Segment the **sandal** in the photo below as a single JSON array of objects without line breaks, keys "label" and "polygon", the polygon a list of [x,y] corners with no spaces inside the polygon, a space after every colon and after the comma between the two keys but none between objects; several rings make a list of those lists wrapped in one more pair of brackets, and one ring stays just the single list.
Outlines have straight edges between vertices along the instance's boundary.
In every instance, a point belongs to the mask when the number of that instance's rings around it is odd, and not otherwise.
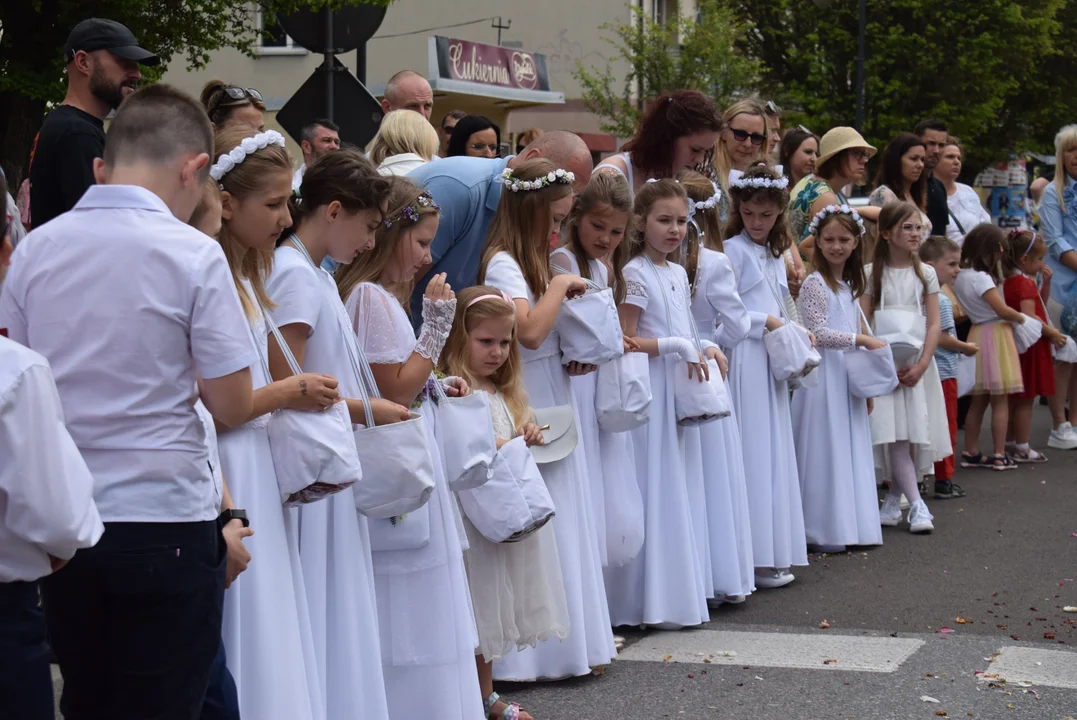
[{"label": "sandal", "polygon": [[974,454],[962,451],[961,468],[989,468],[994,467],[992,459],[978,452]]},{"label": "sandal", "polygon": [[[484,711],[485,717],[489,720],[519,720],[521,709],[518,704],[509,702],[502,701],[500,695],[494,692],[484,700]],[[506,705],[505,709],[499,714],[495,713],[494,709],[499,702]]]},{"label": "sandal", "polygon": [[1044,463],[1048,460],[1046,456],[1033,449],[1029,448],[1026,452],[1016,448],[1013,453],[1009,453],[1010,457],[1017,463]]},{"label": "sandal", "polygon": [[991,458],[989,467],[994,470],[998,471],[1013,470],[1017,468],[1017,464],[1011,457],[1004,455],[996,455]]}]

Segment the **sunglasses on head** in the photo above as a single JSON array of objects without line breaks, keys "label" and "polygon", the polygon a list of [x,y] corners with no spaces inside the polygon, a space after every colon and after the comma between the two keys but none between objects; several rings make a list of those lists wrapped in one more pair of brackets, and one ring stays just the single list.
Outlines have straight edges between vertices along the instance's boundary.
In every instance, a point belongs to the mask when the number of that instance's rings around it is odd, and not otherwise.
[{"label": "sunglasses on head", "polygon": [[253,88],[243,88],[235,86],[227,86],[216,96],[209,110],[210,115],[228,99],[232,101],[240,101],[248,99],[260,101],[263,101],[263,97],[260,92]]},{"label": "sunglasses on head", "polygon": [[781,115],[782,109],[773,101],[767,101],[765,107],[768,115]]},{"label": "sunglasses on head", "polygon": [[754,133],[750,133],[744,130],[738,129],[731,129],[732,135],[737,142],[743,142],[750,139],[752,145],[761,146],[767,139],[765,135]]}]

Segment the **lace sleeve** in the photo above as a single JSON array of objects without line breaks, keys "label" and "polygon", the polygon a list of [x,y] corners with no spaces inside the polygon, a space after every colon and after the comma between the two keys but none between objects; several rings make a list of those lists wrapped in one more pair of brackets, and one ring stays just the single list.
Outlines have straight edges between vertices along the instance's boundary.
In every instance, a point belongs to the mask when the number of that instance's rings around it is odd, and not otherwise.
[{"label": "lace sleeve", "polygon": [[849,349],[855,347],[855,334],[846,332],[838,331],[828,327],[828,294],[823,280],[819,275],[814,274],[805,280],[800,292],[799,303],[799,311],[806,327],[813,332],[816,338],[818,347],[828,349]]},{"label": "lace sleeve", "polygon": [[[387,293],[371,283],[361,283],[349,296],[346,306],[360,345],[371,364],[395,364],[405,362],[414,348],[415,337],[402,307],[394,308],[391,303],[399,304]],[[403,317],[403,324],[399,323],[398,315]]]},{"label": "lace sleeve", "polygon": [[624,273],[626,293],[625,303],[646,310],[649,303],[649,295],[646,284],[638,266],[634,264],[630,264],[624,268]]}]

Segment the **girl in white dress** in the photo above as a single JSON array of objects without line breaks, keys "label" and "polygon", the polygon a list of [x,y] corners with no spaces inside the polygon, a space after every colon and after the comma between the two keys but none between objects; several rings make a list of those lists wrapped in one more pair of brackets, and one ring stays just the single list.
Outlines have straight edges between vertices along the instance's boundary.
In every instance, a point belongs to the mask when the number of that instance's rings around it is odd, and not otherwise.
[{"label": "girl in white dress", "polygon": [[765,166],[755,166],[731,184],[732,209],[726,231],[725,252],[737,276],[737,290],[750,315],[749,335],[732,352],[729,375],[730,392],[743,439],[742,454],[747,485],[756,586],[764,589],[784,586],[794,580],[790,566],[807,564],[807,558],[800,487],[792,432],[788,383],[774,380],[763,338],[765,333],[783,327],[785,299],[788,295],[786,267],[781,255],[792,241],[785,212],[788,206],[787,180]]},{"label": "girl in white dress", "polygon": [[815,239],[815,271],[804,283],[799,297],[800,313],[808,329],[814,333],[822,358],[817,385],[794,392],[792,413],[808,547],[818,552],[844,552],[848,545],[879,545],[882,541],[877,490],[868,415],[872,402],[850,394],[845,363],[846,351],[855,352],[859,346],[871,350],[884,348],[886,344],[863,331],[857,299],[863,294],[866,281],[861,258],[861,241],[864,231],[863,220],[850,207],[828,206],[812,222],[810,232]]},{"label": "girl in white dress", "polygon": [[[573,275],[551,276],[548,253],[551,236],[571,211],[571,174],[557,168],[548,160],[538,158],[519,164],[506,178],[498,209],[491,224],[480,267],[479,281],[507,293],[516,302],[518,339],[523,348],[524,382],[532,406],[538,408],[572,405],[578,419],[566,369],[561,364],[558,336],[554,327],[563,299],[587,289],[583,279]],[[539,466],[557,510],[551,523],[557,540],[572,633],[561,643],[548,642],[533,648],[511,652],[494,669],[495,678],[506,680],[555,679],[589,674],[592,667],[608,664],[616,653],[609,619],[595,521],[588,484],[586,456],[580,446],[566,458]]]},{"label": "girl in white dress", "polygon": [[[634,504],[637,510],[641,505],[630,461],[630,433],[609,433],[600,429],[595,408],[597,372],[571,377],[571,383],[579,416],[580,449],[586,453],[592,507],[594,508],[602,565],[622,566],[638,553],[643,532],[643,527],[627,527],[625,523],[639,523],[640,514],[625,512]],[[611,287],[609,277],[612,271],[614,296],[619,302],[624,296],[623,267],[627,260],[628,245],[623,242],[632,208],[632,201],[627,182],[621,177],[608,174],[593,175],[585,190],[575,200],[569,220],[568,236],[564,245],[552,253],[551,262],[554,267],[588,279],[602,287]]]},{"label": "girl in white dress", "polygon": [[911,532],[920,533],[933,531],[933,517],[918,493],[918,479],[933,472],[933,464],[952,453],[944,398],[934,356],[941,327],[938,297],[939,284],[933,268],[920,262],[918,253],[923,231],[919,210],[912,203],[895,202],[885,205],[880,213],[873,262],[864,269],[869,281],[859,302],[872,323],[876,309],[889,308],[915,310],[925,316],[925,337],[920,357],[913,365],[898,370],[900,385],[893,393],[875,399],[873,411],[869,417],[876,467],[883,469],[885,477],[891,478],[890,491],[880,511],[880,521],[883,526],[897,526],[901,520],[900,497],[903,493],[910,503],[908,516]]},{"label": "girl in white dress", "polygon": [[[319,266],[324,257],[347,263],[374,245],[374,232],[380,225],[390,185],[358,151],[342,150],[327,155],[304,172],[301,203],[291,209],[296,225],[273,255],[273,268],[265,287],[275,306],[270,313],[299,365],[307,371],[330,374],[338,379],[338,391],[347,405],[354,423],[365,423],[359,383],[352,368],[341,322],[349,322],[332,277]],[[300,555],[314,635],[321,694],[327,718],[389,719],[382,667],[373,572],[367,520],[357,514],[351,488],[318,502],[297,509]],[[410,417],[407,408],[383,399],[371,400],[378,425],[402,421]],[[292,374],[275,340],[269,340],[272,377],[282,379]]]},{"label": "girl in white dress", "polygon": [[[484,717],[495,720],[531,720],[531,716],[512,703],[503,702],[493,688],[493,665],[515,648],[533,647],[552,639],[563,640],[569,635],[569,618],[556,539],[551,522],[517,542],[492,543],[464,516],[463,521],[469,546],[465,555],[479,640],[479,652],[476,656],[481,693],[484,700]],[[440,370],[449,375],[461,377],[476,391],[489,394],[491,420],[499,448],[514,437],[522,434],[530,445],[542,444],[523,385],[522,361],[516,335],[516,303],[494,287],[476,286],[460,291],[452,331],[441,355]]]},{"label": "girl in white dress", "polygon": [[[651,406],[649,423],[633,431],[636,476],[643,499],[646,537],[639,555],[627,566],[606,571],[606,584],[611,616],[616,625],[651,625],[669,629],[698,625],[709,620],[707,598],[712,592],[706,581],[699,524],[705,521],[705,512],[695,513],[688,483],[688,466],[703,466],[698,449],[691,456],[686,442],[686,430],[677,423],[674,402],[674,373],[687,371],[680,361],[687,361],[690,374],[701,382],[707,376],[706,359],[695,347],[688,304],[688,283],[684,268],[667,260],[670,255],[678,253],[687,229],[687,198],[683,186],[669,178],[646,184],[635,197],[631,258],[624,270],[627,293],[620,310],[623,330],[650,359]],[[715,346],[707,354],[724,360]]]},{"label": "girl in white dress", "polygon": [[[475,636],[455,506],[438,454],[434,452],[435,489],[425,506],[396,519],[368,519],[372,547],[384,676],[391,718],[409,720],[435,709],[438,717],[447,720],[474,720],[482,710],[474,658]],[[408,407],[420,399],[429,446],[436,449],[435,418],[429,398],[421,396],[448,336],[456,306],[455,296],[442,274],[435,275],[427,286],[423,303],[423,321],[417,340],[403,303],[410,297],[417,271],[431,262],[430,247],[439,223],[439,209],[431,196],[407,179],[394,178],[383,225],[377,231],[374,249],[336,271],[337,286],[382,396]],[[428,533],[411,534],[407,526],[419,523],[430,526]]]},{"label": "girl in white dress", "polygon": [[[715,603],[740,603],[754,590],[754,567],[746,481],[742,455],[742,440],[736,413],[689,430],[690,441],[697,435],[701,448],[712,588]],[[690,226],[685,246],[684,263],[692,289],[692,313],[700,338],[712,340],[728,352],[747,337],[751,323],[747,311],[736,289],[737,281],[728,257],[724,254],[720,223],[720,190],[699,173],[684,173],[678,177],[693,204],[690,208]]]},{"label": "girl in white dress", "polygon": [[218,238],[225,252],[262,361],[251,368],[254,387],[254,411],[246,424],[220,433],[219,444],[222,467],[235,502],[246,511],[255,533],[245,544],[256,560],[226,594],[222,631],[230,667],[236,682],[241,713],[248,717],[291,719],[325,718],[324,704],[317,690],[319,683],[305,589],[299,559],[298,533],[285,517],[292,511],[282,507],[271,455],[267,427],[270,412],[285,408],[316,412],[338,400],[337,381],[330,375],[309,373],[273,382],[267,372],[267,331],[262,308],[272,305],[264,287],[276,239],[292,221],[286,204],[291,193],[291,163],[281,135],[236,127],[216,134],[216,156],[226,155],[250,137],[265,143],[226,173],[213,173],[221,188],[218,200],[222,221]]}]

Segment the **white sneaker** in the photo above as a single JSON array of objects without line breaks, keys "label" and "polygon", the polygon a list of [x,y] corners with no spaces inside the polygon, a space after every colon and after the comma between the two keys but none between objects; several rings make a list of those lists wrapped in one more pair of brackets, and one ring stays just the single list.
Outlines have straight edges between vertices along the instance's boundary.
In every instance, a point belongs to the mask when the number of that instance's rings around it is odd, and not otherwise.
[{"label": "white sneaker", "polygon": [[922,499],[912,504],[908,514],[909,529],[911,533],[927,533],[933,531],[934,527],[932,522],[933,518],[925,502]]},{"label": "white sneaker", "polygon": [[882,526],[887,527],[892,527],[896,526],[901,522],[902,516],[899,497],[892,494],[888,494],[880,511],[880,521]]},{"label": "white sneaker", "polygon": [[1066,422],[1060,425],[1058,429],[1052,430],[1048,442],[1048,447],[1056,449],[1068,450],[1077,448],[1077,434],[1070,422]]},{"label": "white sneaker", "polygon": [[762,589],[771,589],[783,587],[794,581],[794,576],[787,571],[783,572],[777,569],[769,568],[757,568],[755,571],[755,580],[757,588]]}]

